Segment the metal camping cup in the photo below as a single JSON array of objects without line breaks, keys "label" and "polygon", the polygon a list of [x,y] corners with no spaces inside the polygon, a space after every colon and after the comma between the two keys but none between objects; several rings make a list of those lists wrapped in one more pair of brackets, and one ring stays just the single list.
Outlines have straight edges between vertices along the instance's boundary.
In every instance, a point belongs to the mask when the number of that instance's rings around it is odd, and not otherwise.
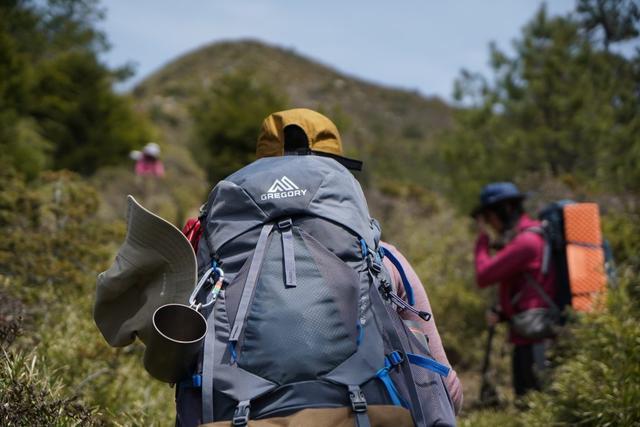
[{"label": "metal camping cup", "polygon": [[203,315],[195,309],[187,305],[173,303],[160,306],[152,316],[153,328],[151,337],[144,355],[144,367],[154,378],[170,383],[176,383],[192,375],[197,356],[201,348],[201,342],[206,335],[207,323]]},{"label": "metal camping cup", "polygon": [[[190,306],[174,303],[166,304],[156,309],[152,317],[152,335],[148,343],[144,356],[144,367],[154,378],[170,383],[176,383],[192,375],[202,343],[207,331],[207,321],[199,311],[200,308],[207,307],[214,303],[223,284],[223,273],[221,269],[212,268],[203,275],[189,299]],[[217,281],[212,290],[212,294],[206,304],[196,304],[196,298],[202,287],[212,277],[212,273],[216,273]]]}]

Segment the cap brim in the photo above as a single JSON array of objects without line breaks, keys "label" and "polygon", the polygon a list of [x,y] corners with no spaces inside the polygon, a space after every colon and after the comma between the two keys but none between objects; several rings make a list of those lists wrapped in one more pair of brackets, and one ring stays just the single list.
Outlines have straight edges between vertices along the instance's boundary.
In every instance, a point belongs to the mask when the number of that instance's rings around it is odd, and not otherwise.
[{"label": "cap brim", "polygon": [[508,197],[502,198],[491,203],[484,205],[477,205],[470,213],[471,218],[476,218],[486,210],[502,202],[509,200],[523,200],[529,197],[531,193],[527,192],[525,193],[520,193],[516,195],[512,195]]},{"label": "cap brim", "polygon": [[311,153],[315,155],[332,158],[337,161],[341,164],[348,169],[357,171],[361,171],[363,167],[363,162],[359,160],[349,158],[335,154],[321,151],[314,150],[310,150]]}]

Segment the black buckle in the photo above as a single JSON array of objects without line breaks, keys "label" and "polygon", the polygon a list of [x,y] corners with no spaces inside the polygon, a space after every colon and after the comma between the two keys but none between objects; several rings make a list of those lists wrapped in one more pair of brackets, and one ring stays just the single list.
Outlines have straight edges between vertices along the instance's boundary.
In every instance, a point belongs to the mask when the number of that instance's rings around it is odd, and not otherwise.
[{"label": "black buckle", "polygon": [[389,295],[393,290],[391,285],[385,278],[381,279],[380,284],[378,289],[384,298],[388,300],[389,299]]},{"label": "black buckle", "polygon": [[362,391],[359,387],[351,388],[350,386],[349,395],[351,402],[352,410],[357,413],[363,413],[367,411],[367,404],[366,400]]},{"label": "black buckle", "polygon": [[277,224],[278,229],[282,229],[280,230],[291,228],[293,223],[292,224],[292,220],[289,218],[287,218],[287,219],[279,221]]},{"label": "black buckle", "polygon": [[232,425],[240,427],[248,425],[250,409],[250,405],[248,403],[243,405],[242,401],[236,408],[233,417],[232,421]]},{"label": "black buckle", "polygon": [[378,275],[382,270],[382,266],[379,262],[375,261],[371,261],[369,267],[372,272],[376,275]]}]

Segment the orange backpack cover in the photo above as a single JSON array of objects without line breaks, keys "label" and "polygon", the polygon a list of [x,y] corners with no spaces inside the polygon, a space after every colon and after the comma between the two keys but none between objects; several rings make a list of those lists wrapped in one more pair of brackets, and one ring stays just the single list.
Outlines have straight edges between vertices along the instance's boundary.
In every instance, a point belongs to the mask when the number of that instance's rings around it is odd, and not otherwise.
[{"label": "orange backpack cover", "polygon": [[563,210],[564,222],[564,232],[566,244],[566,255],[569,281],[572,297],[572,305],[575,311],[590,312],[597,308],[604,300],[606,293],[607,275],[605,269],[605,258],[598,205],[594,203],[576,203],[565,206]]}]

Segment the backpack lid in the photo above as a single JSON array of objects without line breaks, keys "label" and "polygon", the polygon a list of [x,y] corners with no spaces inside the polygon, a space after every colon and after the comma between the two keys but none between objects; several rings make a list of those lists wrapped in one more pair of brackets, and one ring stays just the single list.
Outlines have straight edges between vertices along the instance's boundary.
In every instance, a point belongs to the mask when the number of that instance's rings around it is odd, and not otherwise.
[{"label": "backpack lid", "polygon": [[317,156],[284,156],[259,159],[218,183],[211,193],[207,206],[207,238],[212,249],[217,252],[224,244],[251,229],[283,217],[302,216],[312,216],[321,217],[346,227],[359,237],[364,239],[369,247],[376,247],[376,230],[369,215],[368,207],[360,185],[350,172],[334,159]]}]

